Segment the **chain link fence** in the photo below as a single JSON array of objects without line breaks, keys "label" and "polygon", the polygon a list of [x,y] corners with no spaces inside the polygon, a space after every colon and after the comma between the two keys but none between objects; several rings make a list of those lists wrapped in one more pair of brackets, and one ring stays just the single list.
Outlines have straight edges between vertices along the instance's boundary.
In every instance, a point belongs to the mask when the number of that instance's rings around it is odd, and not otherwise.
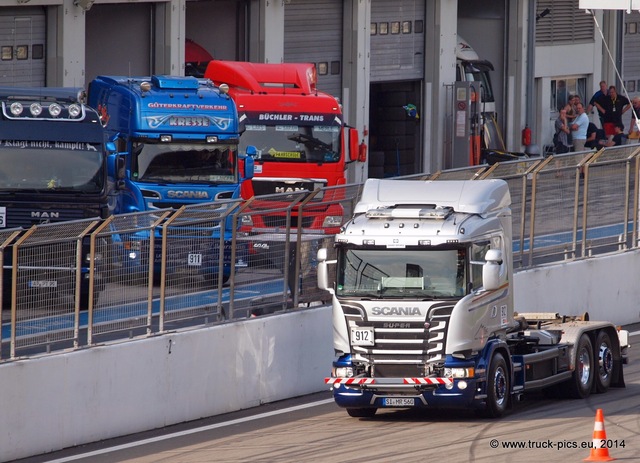
[{"label": "chain link fence", "polygon": [[[3,262],[0,292],[2,320],[0,362],[56,350],[92,346],[103,342],[155,335],[182,328],[202,326],[308,307],[330,301],[330,295],[316,287],[316,257],[318,248],[329,248],[329,259],[334,258],[333,236],[352,215],[363,185],[346,185],[313,191],[293,191],[241,201],[233,200],[110,217],[105,220],[87,220],[35,226],[27,230],[4,230],[0,232],[0,252]],[[398,178],[420,181],[503,179],[509,184],[512,199],[514,268],[518,270],[560,261],[582,259],[609,252],[618,252],[638,247],[639,169],[639,150],[629,145],[598,151],[527,159]]]}]

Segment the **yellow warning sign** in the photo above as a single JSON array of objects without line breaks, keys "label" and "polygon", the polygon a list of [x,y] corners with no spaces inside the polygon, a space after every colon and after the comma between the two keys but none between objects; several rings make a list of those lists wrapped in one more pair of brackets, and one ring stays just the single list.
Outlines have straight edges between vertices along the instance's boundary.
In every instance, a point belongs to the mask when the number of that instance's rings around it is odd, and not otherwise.
[{"label": "yellow warning sign", "polygon": [[269,155],[276,158],[301,159],[302,153],[297,151],[293,152],[282,151],[278,151],[273,148],[271,148],[268,152]]}]

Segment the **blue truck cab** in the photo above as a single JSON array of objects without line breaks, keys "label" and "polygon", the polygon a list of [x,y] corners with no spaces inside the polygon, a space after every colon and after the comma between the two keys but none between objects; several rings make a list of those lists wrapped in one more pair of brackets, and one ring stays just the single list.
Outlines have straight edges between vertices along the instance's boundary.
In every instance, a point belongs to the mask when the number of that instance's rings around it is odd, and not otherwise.
[{"label": "blue truck cab", "polygon": [[[161,76],[139,77],[99,76],[88,85],[88,102],[100,115],[110,141],[114,142],[118,152],[109,164],[111,170],[125,170],[119,185],[122,195],[120,214],[182,207],[193,204],[240,198],[242,182],[249,181],[253,176],[253,158],[238,156],[238,144],[241,131],[235,104],[225,91],[208,80],[193,77]],[[133,268],[142,264],[138,250],[145,245],[144,233],[125,243],[125,263]],[[207,256],[196,250],[186,250],[185,259],[195,259],[204,271],[218,273],[215,253]],[[230,216],[224,227],[225,249],[230,247],[233,228]],[[224,280],[228,278],[232,267],[225,251]],[[220,241],[219,231],[214,230],[211,237]],[[244,260],[240,251],[236,264]],[[156,239],[156,246],[160,245],[161,240]],[[156,261],[160,253],[155,251]]]}]

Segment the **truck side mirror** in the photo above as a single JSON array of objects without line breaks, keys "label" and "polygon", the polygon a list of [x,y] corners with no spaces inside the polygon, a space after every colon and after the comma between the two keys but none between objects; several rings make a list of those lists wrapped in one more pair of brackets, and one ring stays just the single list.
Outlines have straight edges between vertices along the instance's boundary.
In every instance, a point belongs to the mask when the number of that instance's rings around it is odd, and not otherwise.
[{"label": "truck side mirror", "polygon": [[[255,163],[253,155],[246,155],[248,156],[244,156],[244,176],[243,174],[244,179],[252,179],[254,176]],[[251,148],[255,151],[255,147],[252,147]],[[250,147],[248,147],[247,152],[248,150]]]},{"label": "truck side mirror", "polygon": [[247,156],[254,157],[257,155],[257,149],[256,147],[252,145],[248,145],[246,148],[245,152]]},{"label": "truck side mirror", "polygon": [[349,162],[355,162],[360,160],[360,148],[358,143],[359,141],[359,137],[358,132],[356,128],[349,127],[347,131],[348,139]]},{"label": "truck side mirror", "polygon": [[501,272],[501,266],[503,262],[502,258],[502,254],[501,250],[491,249],[487,251],[485,258],[485,263],[483,266],[483,271],[482,275],[483,279],[483,286],[485,290],[491,291],[499,289],[504,281],[503,275]]},{"label": "truck side mirror", "polygon": [[110,141],[105,143],[105,149],[107,153],[107,155],[112,155],[117,153],[117,149],[116,144],[112,141]]},{"label": "truck side mirror", "polygon": [[328,263],[327,258],[328,254],[326,248],[319,248],[317,254],[317,284],[319,289],[328,291],[333,294],[333,288],[329,286],[328,269]]},{"label": "truck side mirror", "polygon": [[116,158],[116,189],[124,189],[125,185],[124,181],[126,177],[126,162],[124,156],[118,155]]}]

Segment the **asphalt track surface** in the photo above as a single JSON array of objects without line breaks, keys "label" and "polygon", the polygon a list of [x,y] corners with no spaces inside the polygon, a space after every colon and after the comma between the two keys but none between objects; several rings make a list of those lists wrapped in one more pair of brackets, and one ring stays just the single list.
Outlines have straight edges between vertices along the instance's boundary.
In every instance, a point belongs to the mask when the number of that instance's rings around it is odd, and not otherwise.
[{"label": "asphalt track surface", "polygon": [[350,418],[345,411],[334,405],[329,391],[206,419],[21,460],[20,463],[64,463],[68,462],[95,463],[192,463],[215,462],[235,463],[256,462],[328,462],[361,463],[445,461],[449,463],[466,462],[579,462],[591,456],[597,408],[603,411],[608,455],[619,461],[640,462],[640,353],[632,349],[640,339],[640,326],[628,327],[632,332],[630,362],[625,367],[626,388],[613,388],[603,394],[595,394],[583,400],[569,400],[537,394],[527,395],[501,419],[493,420],[479,418],[471,411],[440,411],[382,410],[372,419]]}]

